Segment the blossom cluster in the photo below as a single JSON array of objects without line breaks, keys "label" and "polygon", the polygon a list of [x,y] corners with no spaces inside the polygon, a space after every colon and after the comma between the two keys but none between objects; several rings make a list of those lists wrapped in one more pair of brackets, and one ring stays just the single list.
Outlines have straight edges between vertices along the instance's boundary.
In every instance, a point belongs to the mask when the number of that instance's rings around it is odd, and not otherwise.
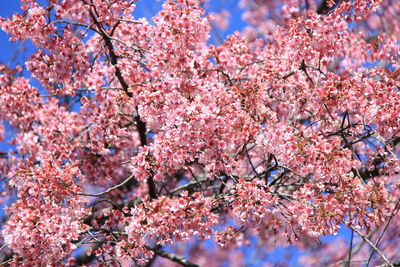
[{"label": "blossom cluster", "polygon": [[[37,49],[27,59],[24,66],[11,67],[0,64],[0,141],[12,146],[9,151],[0,151],[0,178],[3,189],[0,201],[8,206],[1,239],[6,249],[0,251],[0,259],[6,263],[29,266],[157,264],[168,267],[168,259],[187,266],[204,263],[212,255],[211,267],[232,257],[246,261],[236,247],[255,246],[260,255],[291,243],[311,253],[300,258],[301,263],[317,266],[362,260],[390,264],[399,260],[395,252],[398,241],[399,216],[400,128],[399,58],[400,50],[399,1],[357,0],[352,1],[240,0],[243,16],[249,26],[220,40],[214,37],[228,26],[229,11],[209,12],[211,1],[191,0],[166,0],[152,19],[135,18],[136,1],[106,0],[51,0],[45,5],[33,0],[22,0],[22,13],[0,20],[0,27],[10,35],[11,41],[30,41]],[[355,237],[348,243],[335,238],[338,251],[318,240],[324,236],[340,234],[340,229],[348,229]],[[204,240],[214,240],[220,247],[210,253]],[[373,252],[362,246],[365,241]]]}]

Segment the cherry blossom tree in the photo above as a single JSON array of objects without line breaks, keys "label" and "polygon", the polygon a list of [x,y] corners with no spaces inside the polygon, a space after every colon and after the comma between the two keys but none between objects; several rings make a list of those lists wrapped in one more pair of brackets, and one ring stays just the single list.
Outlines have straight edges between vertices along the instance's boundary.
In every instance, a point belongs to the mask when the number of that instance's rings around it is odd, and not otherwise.
[{"label": "cherry blossom tree", "polygon": [[[281,247],[294,246],[300,255],[290,254],[278,263],[285,267],[293,256],[303,266],[400,266],[399,246],[400,242],[399,188],[400,106],[400,0],[282,0],[239,0],[247,27],[219,42],[210,40],[212,31],[227,28],[230,18],[227,10],[216,13],[209,12],[210,0],[167,0],[153,19],[135,18],[136,1],[124,0],[21,0],[22,13],[0,20],[0,27],[9,34],[11,41],[30,41],[36,48],[22,67],[0,66],[0,141],[7,141],[12,149],[0,152],[1,201],[7,208],[2,223],[1,266],[223,266],[245,266],[248,259],[243,250],[248,246],[261,259]],[[266,258],[263,266],[273,266]],[[21,75],[25,67],[30,75]],[[6,133],[13,138],[5,140]]]}]

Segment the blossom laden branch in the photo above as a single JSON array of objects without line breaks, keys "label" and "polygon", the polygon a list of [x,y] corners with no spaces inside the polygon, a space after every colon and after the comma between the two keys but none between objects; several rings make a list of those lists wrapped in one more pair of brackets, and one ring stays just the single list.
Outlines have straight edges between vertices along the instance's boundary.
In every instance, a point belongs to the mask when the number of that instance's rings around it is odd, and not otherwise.
[{"label": "blossom laden branch", "polygon": [[[14,152],[0,152],[0,177],[3,189],[0,201],[10,204],[2,225],[5,248],[0,251],[2,260],[10,260],[10,265],[117,264],[123,261],[146,266],[171,260],[177,264],[196,265],[188,259],[218,267],[220,258],[230,264],[242,247],[254,238],[262,251],[290,243],[312,251],[299,259],[299,264],[321,264],[368,262],[365,245],[369,240],[395,266],[393,252],[399,238],[393,234],[398,227],[398,212],[390,218],[394,200],[399,194],[398,115],[398,28],[392,15],[400,12],[393,1],[361,0],[335,2],[331,1],[240,1],[250,27],[226,37],[225,41],[210,46],[209,36],[212,31],[204,0],[166,0],[151,22],[135,18],[135,1],[53,1],[46,7],[32,0],[24,0],[23,13],[0,21],[0,26],[11,35],[12,40],[30,40],[37,50],[26,62],[27,69],[48,92],[44,93],[16,71],[0,64],[0,141],[16,147]],[[349,251],[334,237],[330,243],[316,246],[320,237],[335,234],[346,221],[366,236],[357,245],[351,241]],[[214,240],[219,246],[213,251],[204,250],[203,240]],[[181,257],[177,242],[185,246],[189,257]],[[317,14],[318,6],[325,3],[328,7]],[[376,66],[366,66],[364,62],[377,62]],[[386,70],[387,66],[397,69],[393,72]],[[373,13],[380,3],[379,13]]]}]

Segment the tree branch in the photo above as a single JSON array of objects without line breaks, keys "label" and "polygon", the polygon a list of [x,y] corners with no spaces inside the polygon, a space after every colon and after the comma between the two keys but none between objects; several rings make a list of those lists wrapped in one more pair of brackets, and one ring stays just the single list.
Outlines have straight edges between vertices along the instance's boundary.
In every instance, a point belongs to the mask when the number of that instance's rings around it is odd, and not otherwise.
[{"label": "tree branch", "polygon": [[[383,229],[375,243],[375,246],[378,246],[381,240],[389,225],[393,217],[397,214],[399,210],[398,210],[400,202],[400,198],[399,198],[396,203],[391,215],[389,217]],[[373,255],[375,251],[373,250],[370,254],[368,260],[366,264],[366,267],[368,267],[370,262],[372,259]]]},{"label": "tree branch", "polygon": [[[107,47],[109,52],[109,56],[111,64],[115,67],[115,74],[123,89],[128,96],[131,97],[134,95],[129,91],[129,86],[127,82],[123,78],[121,70],[118,66],[117,55],[115,54],[114,47],[112,43],[112,37],[107,34],[102,25],[97,19],[97,17],[93,13],[91,9],[89,9],[89,13],[94,22],[98,29]],[[147,136],[146,123],[142,121],[138,114],[135,119],[140,138],[141,144],[143,146],[147,145]],[[157,198],[157,192],[155,183],[152,176],[147,181],[149,190],[149,194],[152,199]],[[85,2],[84,0],[81,1]]]},{"label": "tree branch", "polygon": [[98,197],[106,194],[127,184],[128,182],[134,178],[134,175],[131,175],[122,182],[121,183],[114,186],[102,192],[95,194],[82,193],[78,193],[78,195],[94,197]]},{"label": "tree branch", "polygon": [[153,251],[156,255],[166,258],[174,262],[181,264],[182,266],[189,267],[200,267],[200,266],[191,262],[183,257],[169,252],[163,251],[157,248],[147,248]]},{"label": "tree branch", "polygon": [[105,43],[109,51],[109,55],[111,64],[115,67],[115,73],[119,82],[126,93],[129,97],[133,96],[131,92],[128,91],[129,86],[128,85],[124,79],[122,75],[122,73],[118,66],[117,56],[116,56],[113,45],[111,39],[105,31],[101,24],[93,13],[89,8],[89,11],[90,15],[93,20],[95,25],[98,27],[99,31],[102,36]]},{"label": "tree branch", "polygon": [[378,249],[372,241],[365,236],[358,230],[350,226],[350,228],[360,236],[365,242],[369,244],[372,249],[377,252],[380,256],[386,263],[388,267],[394,267],[393,263],[390,262],[382,252],[382,251]]}]

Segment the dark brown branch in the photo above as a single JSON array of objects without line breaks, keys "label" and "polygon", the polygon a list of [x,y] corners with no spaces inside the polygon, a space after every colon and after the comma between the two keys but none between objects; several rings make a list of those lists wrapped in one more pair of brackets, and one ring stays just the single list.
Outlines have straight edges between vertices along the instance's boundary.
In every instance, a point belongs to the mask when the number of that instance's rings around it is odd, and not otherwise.
[{"label": "dark brown branch", "polygon": [[400,265],[400,261],[396,261],[398,262],[393,262],[391,265],[387,264],[385,264],[377,266],[378,267],[393,267],[391,266],[395,267],[399,267]]},{"label": "dark brown branch", "polygon": [[326,14],[329,9],[329,7],[327,1],[328,0],[325,0],[321,1],[321,2],[316,11],[317,14]]},{"label": "dark brown branch", "polygon": [[157,197],[157,190],[153,177],[153,175],[151,176],[147,179],[148,189],[149,187],[149,194],[151,199],[156,199]]},{"label": "dark brown branch", "polygon": [[309,80],[313,87],[315,87],[315,85],[313,81],[309,75],[307,71],[307,67],[308,67],[305,63],[304,59],[303,59],[299,68],[299,70],[303,71],[305,74],[308,80]]},{"label": "dark brown branch", "polygon": [[[129,86],[127,82],[123,79],[122,73],[118,65],[117,55],[115,54],[114,47],[112,41],[111,42],[112,37],[108,35],[102,25],[97,19],[96,15],[89,9],[90,15],[98,29],[107,47],[111,64],[115,67],[115,74],[123,89],[128,96],[131,97],[134,95],[129,91]],[[147,136],[146,123],[142,121],[138,114],[135,119],[140,137],[141,145],[143,146],[147,145]],[[149,190],[149,194],[152,199],[157,198],[157,191],[155,183],[152,176],[147,181]]]},{"label": "dark brown branch", "polygon": [[222,181],[217,194],[219,195],[222,194],[226,186],[226,184],[230,178],[228,175],[225,175],[224,179]]},{"label": "dark brown branch", "polygon": [[156,255],[166,258],[174,262],[178,263],[183,266],[188,267],[199,267],[199,265],[193,263],[181,256],[161,250],[157,248],[147,248],[153,251]]},{"label": "dark brown branch", "polygon": [[135,120],[137,129],[139,133],[140,138],[141,146],[143,146],[147,145],[147,133],[146,123],[142,121],[139,115],[138,115],[134,118]]},{"label": "dark brown branch", "polygon": [[286,80],[288,78],[294,74],[293,70],[292,72],[291,72],[288,74],[282,77],[282,79]]},{"label": "dark brown branch", "polygon": [[394,148],[400,143],[400,136],[394,136],[388,140],[386,145],[388,145]]},{"label": "dark brown branch", "polygon": [[251,158],[249,154],[249,152],[247,148],[247,145],[246,148],[246,155],[251,166],[253,171],[258,178],[260,178],[260,176],[257,171],[254,165],[251,160]]},{"label": "dark brown branch", "polygon": [[115,73],[119,82],[126,93],[129,97],[133,96],[131,92],[128,91],[129,86],[124,79],[122,75],[122,73],[118,65],[117,57],[114,50],[113,44],[112,44],[110,36],[106,33],[102,25],[97,19],[95,15],[93,14],[92,10],[89,9],[90,16],[91,16],[95,24],[98,28],[100,33],[101,34],[106,45],[109,51],[109,55],[110,61],[113,66],[115,66]]}]

